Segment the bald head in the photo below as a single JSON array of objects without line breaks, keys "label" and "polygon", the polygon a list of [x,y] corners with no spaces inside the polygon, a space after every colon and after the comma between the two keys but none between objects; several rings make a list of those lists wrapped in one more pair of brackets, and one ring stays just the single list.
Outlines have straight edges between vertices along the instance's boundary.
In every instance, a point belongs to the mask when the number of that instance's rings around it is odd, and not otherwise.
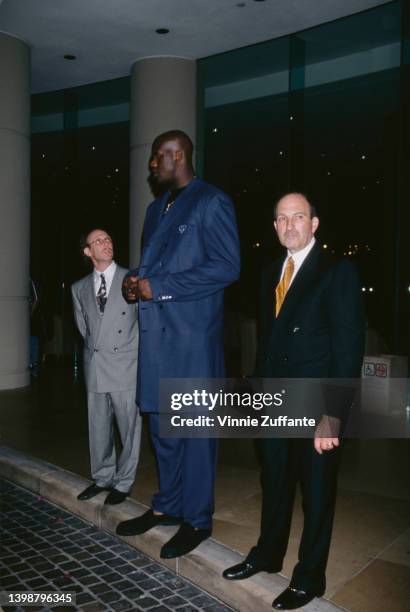
[{"label": "bald head", "polygon": [[284,200],[286,201],[291,200],[297,200],[300,202],[305,202],[309,208],[311,218],[316,217],[317,213],[316,207],[312,204],[306,195],[300,192],[291,192],[284,195],[275,203],[273,211],[275,221],[277,217],[277,212],[279,204]]},{"label": "bald head", "polygon": [[193,151],[194,147],[192,141],[186,133],[180,130],[171,130],[161,134],[157,136],[153,143],[152,148],[153,150],[158,147],[167,143],[171,144],[178,149],[183,151],[188,162],[192,164],[192,159]]},{"label": "bald head", "polygon": [[185,132],[178,130],[171,130],[161,134],[153,141],[150,163],[150,168],[153,181],[160,187],[168,189],[178,189],[188,184],[193,177],[194,171],[192,162],[193,144],[190,138]]}]

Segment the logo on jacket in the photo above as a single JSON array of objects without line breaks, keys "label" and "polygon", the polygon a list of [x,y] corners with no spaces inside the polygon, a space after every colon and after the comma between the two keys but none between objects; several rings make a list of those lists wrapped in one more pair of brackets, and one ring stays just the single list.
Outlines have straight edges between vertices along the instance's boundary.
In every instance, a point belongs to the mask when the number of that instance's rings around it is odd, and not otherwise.
[{"label": "logo on jacket", "polygon": [[178,229],[179,233],[183,234],[186,230],[187,229],[187,225],[183,224],[185,225],[180,225]]}]

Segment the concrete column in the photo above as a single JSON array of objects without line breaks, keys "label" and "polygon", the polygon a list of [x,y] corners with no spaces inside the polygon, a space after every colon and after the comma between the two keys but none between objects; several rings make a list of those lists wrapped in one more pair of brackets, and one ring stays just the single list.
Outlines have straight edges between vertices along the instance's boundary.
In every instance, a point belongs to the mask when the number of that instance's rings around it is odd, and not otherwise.
[{"label": "concrete column", "polygon": [[139,263],[141,236],[146,209],[153,197],[147,181],[149,170],[148,166],[151,150],[151,145],[155,137],[165,131],[172,129],[181,129],[189,135],[195,144],[196,130],[196,61],[174,57],[152,57],[139,60],[133,65],[131,72],[130,140],[130,265],[135,266]]},{"label": "concrete column", "polygon": [[0,287],[0,389],[12,389],[29,384],[29,314],[28,305],[30,237],[30,50],[25,42],[6,34],[0,32]]}]

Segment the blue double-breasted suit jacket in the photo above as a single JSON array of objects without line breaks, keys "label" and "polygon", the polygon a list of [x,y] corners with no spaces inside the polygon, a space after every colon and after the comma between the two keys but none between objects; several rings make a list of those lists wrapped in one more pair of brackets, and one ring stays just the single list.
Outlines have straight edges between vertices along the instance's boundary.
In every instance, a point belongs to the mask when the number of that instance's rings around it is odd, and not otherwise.
[{"label": "blue double-breasted suit jacket", "polygon": [[223,192],[195,177],[178,197],[168,212],[164,215],[168,193],[156,199],[148,208],[143,233],[143,247],[140,267],[129,274],[149,279],[153,297],[150,301],[141,301],[139,309],[140,335],[137,396],[141,411],[151,413],[149,418],[151,437],[156,453],[159,470],[160,490],[152,499],[153,510],[179,517],[196,528],[211,529],[214,503],[214,490],[217,444],[215,439],[182,438],[163,439],[160,433],[158,416],[159,386],[161,378],[203,378],[224,376],[223,334],[223,289],[238,278],[240,268],[239,245],[234,211],[231,200]]},{"label": "blue double-breasted suit jacket", "polygon": [[220,190],[195,177],[180,195],[167,214],[163,214],[167,199],[167,193],[153,201],[147,211],[143,233],[143,249],[139,269],[129,272],[149,279],[153,296],[152,300],[140,303],[140,354],[137,391],[138,401],[142,411],[153,412],[158,410],[158,391],[160,378],[200,378],[224,376],[224,363],[222,330],[223,322],[223,289],[238,278],[240,269],[239,245],[234,210],[230,198]]}]

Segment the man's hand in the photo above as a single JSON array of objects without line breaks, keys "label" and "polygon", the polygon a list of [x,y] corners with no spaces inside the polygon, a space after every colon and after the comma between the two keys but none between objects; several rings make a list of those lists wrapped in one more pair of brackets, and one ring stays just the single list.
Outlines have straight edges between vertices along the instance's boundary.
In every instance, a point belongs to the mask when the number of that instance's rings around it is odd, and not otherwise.
[{"label": "man's hand", "polygon": [[145,278],[138,280],[138,294],[140,299],[144,301],[151,300],[153,296],[152,293],[149,281],[149,279]]},{"label": "man's hand", "polygon": [[333,435],[338,434],[340,426],[340,422],[337,418],[324,415],[323,416],[315,431],[314,444],[315,449],[320,455],[325,451],[329,451],[336,447],[338,447],[340,442],[338,437],[329,437]]},{"label": "man's hand", "polygon": [[139,300],[138,285],[138,277],[134,276],[126,276],[123,281],[122,286],[122,293],[125,300],[129,303],[134,303]]}]

